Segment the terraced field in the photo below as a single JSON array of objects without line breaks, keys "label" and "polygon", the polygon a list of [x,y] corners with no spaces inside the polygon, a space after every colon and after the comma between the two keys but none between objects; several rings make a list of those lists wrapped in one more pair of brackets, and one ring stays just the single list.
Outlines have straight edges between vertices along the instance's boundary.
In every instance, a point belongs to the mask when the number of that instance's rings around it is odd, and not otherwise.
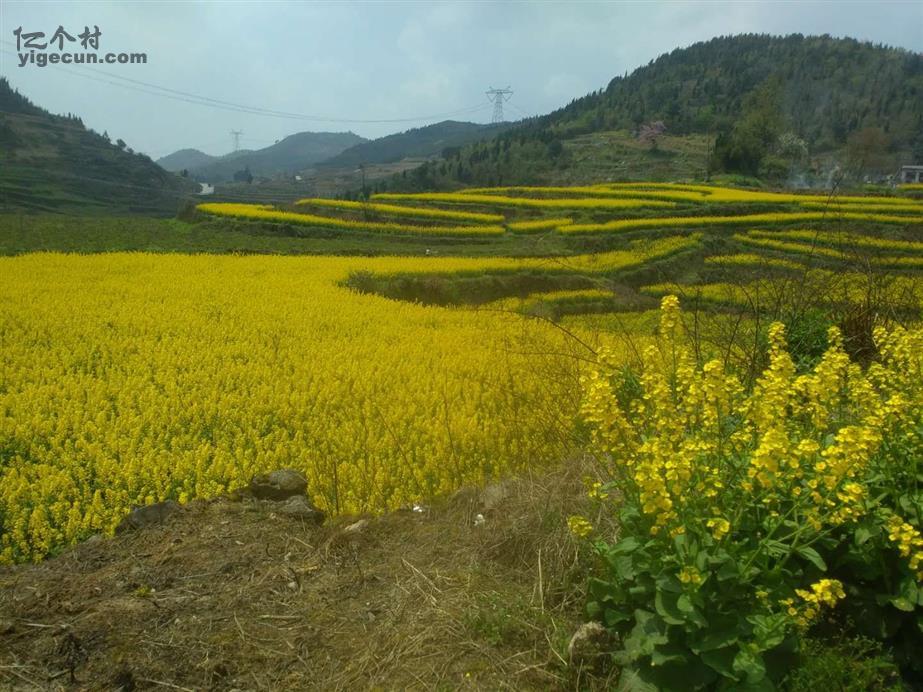
[{"label": "terraced field", "polygon": [[[111,531],[132,504],[215,496],[270,468],[296,467],[309,479],[313,500],[331,512],[381,511],[529,467],[553,464],[583,443],[577,421],[581,375],[603,346],[629,364],[654,336],[659,296],[676,292],[688,308],[705,309],[700,330],[729,334],[727,355],[742,355],[739,336],[761,337],[767,322],[804,303],[811,309],[861,303],[873,288],[904,319],[919,319],[923,244],[923,207],[918,192],[835,198],[675,184],[614,184],[566,188],[503,188],[420,195],[378,195],[366,203],[307,198],[281,206],[211,203],[198,206],[198,223],[174,221],[144,230],[142,246],[132,222],[15,221],[4,226],[5,244],[78,251],[77,230],[93,252],[124,248],[159,251],[86,255],[35,253],[0,260],[0,561],[37,560],[96,531]],[[317,252],[319,241],[351,248],[349,257],[204,256],[163,251]],[[361,250],[390,256],[357,257]]]},{"label": "terraced field", "polygon": [[[554,315],[608,312],[651,305],[644,297],[662,294],[668,285],[690,299],[740,305],[742,289],[748,294],[758,286],[769,292],[795,280],[849,283],[856,294],[859,276],[873,270],[904,290],[916,286],[923,263],[923,195],[910,185],[884,195],[832,195],[783,193],[676,183],[615,183],[580,186],[473,188],[451,193],[379,194],[366,202],[302,199],[287,207],[212,204],[199,207],[208,214],[270,224],[288,224],[295,234],[310,237],[312,233],[337,229],[358,235],[423,236],[447,253],[462,239],[485,243],[516,243],[517,253],[548,255],[545,267],[574,275],[597,262],[604,264],[606,251],[633,251],[654,239],[687,237],[681,260],[645,262],[646,271],[623,272],[618,278],[599,276],[546,281],[542,288],[533,282],[506,280],[506,289],[461,291],[435,290],[432,276],[425,284],[402,273],[401,280],[364,278],[355,284],[394,297],[441,303],[489,303],[509,309],[521,298],[521,307],[533,313],[545,302]],[[448,274],[439,277],[443,287],[459,281]],[[599,300],[599,291],[608,292],[609,300]],[[496,271],[484,264],[483,272]]]}]

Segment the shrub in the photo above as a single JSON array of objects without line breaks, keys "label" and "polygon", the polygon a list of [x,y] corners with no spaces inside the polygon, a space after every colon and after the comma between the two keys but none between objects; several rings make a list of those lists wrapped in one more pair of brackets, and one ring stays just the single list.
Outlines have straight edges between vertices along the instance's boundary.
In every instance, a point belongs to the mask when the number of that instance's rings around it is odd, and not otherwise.
[{"label": "shrub", "polygon": [[591,490],[609,511],[618,513],[622,531],[617,540],[595,539],[603,570],[590,584],[590,613],[621,636],[625,648],[615,658],[650,682],[669,689],[741,685],[770,689],[794,663],[802,634],[842,602],[857,609],[857,620],[874,620],[879,638],[898,637],[909,652],[920,644],[923,565],[923,494],[918,490],[923,452],[923,330],[875,330],[880,359],[865,371],[849,360],[837,327],[827,332],[828,347],[813,369],[800,375],[786,347],[785,328],[778,322],[769,329],[769,365],[749,393],[718,359],[699,364],[684,343],[677,297],[663,298],[658,343],[645,350],[635,386],[627,386],[624,369],[603,352],[600,367],[585,378],[586,398],[583,410],[595,452],[610,475]]}]

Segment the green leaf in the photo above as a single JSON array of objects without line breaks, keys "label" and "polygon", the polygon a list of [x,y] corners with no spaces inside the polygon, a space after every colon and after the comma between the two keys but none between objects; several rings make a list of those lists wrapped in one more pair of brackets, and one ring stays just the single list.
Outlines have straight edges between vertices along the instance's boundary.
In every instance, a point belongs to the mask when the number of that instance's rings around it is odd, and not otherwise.
[{"label": "green leaf", "polygon": [[711,615],[708,629],[689,639],[690,647],[695,653],[699,653],[728,647],[738,642],[738,620],[737,616],[719,615]]},{"label": "green leaf", "polygon": [[684,613],[690,614],[695,612],[695,608],[691,600],[688,595],[684,593],[679,596],[676,603],[679,610]]},{"label": "green leaf", "polygon": [[654,613],[636,609],[635,616],[636,625],[624,642],[625,651],[630,654],[632,660],[636,660],[641,657],[651,655],[657,645],[666,644],[669,640],[665,633],[666,627],[664,621]]},{"label": "green leaf", "polygon": [[636,669],[623,669],[619,677],[619,685],[616,692],[659,692],[656,686],[643,680]]},{"label": "green leaf", "polygon": [[737,563],[732,559],[728,559],[720,568],[717,573],[717,580],[720,582],[739,578],[739,569]]},{"label": "green leaf", "polygon": [[754,625],[754,630],[753,634],[755,644],[762,652],[776,647],[785,639],[788,622],[788,618],[783,614],[779,613],[770,615],[757,615],[748,617],[747,620]]},{"label": "green leaf", "polygon": [[630,555],[621,555],[610,558],[610,564],[614,573],[622,580],[629,581],[633,579],[637,574],[637,570],[635,567],[634,561]]},{"label": "green leaf", "polygon": [[699,654],[700,658],[704,663],[724,677],[730,678],[736,681],[740,679],[733,669],[733,663],[738,650],[736,646],[730,646],[722,648],[706,651]]},{"label": "green leaf", "polygon": [[685,623],[686,617],[678,606],[678,600],[682,595],[658,589],[655,598],[655,609],[658,614],[662,616],[664,621],[669,624],[677,625],[681,625]]},{"label": "green leaf", "polygon": [[827,566],[826,564],[818,552],[814,549],[810,547],[799,547],[796,552],[806,559],[823,572],[827,572]]},{"label": "green leaf", "polygon": [[904,578],[899,585],[899,595],[914,605],[920,603],[923,598],[923,590],[919,589],[914,578],[909,576]]},{"label": "green leaf", "polygon": [[616,555],[622,555],[630,553],[636,550],[640,547],[640,542],[635,538],[630,536],[621,540],[612,547],[611,554]]},{"label": "green leaf", "polygon": [[890,603],[900,610],[907,612],[912,612],[915,608],[915,603],[912,602],[903,597],[895,597],[890,599]]},{"label": "green leaf", "polygon": [[856,544],[861,546],[871,539],[874,535],[872,530],[867,525],[861,525],[854,531],[855,540]]},{"label": "green leaf", "polygon": [[732,667],[735,672],[744,677],[746,683],[751,684],[761,682],[766,676],[766,668],[762,656],[758,653],[747,650],[740,650],[736,655],[733,661]]},{"label": "green leaf", "polygon": [[651,663],[655,666],[662,666],[673,663],[676,664],[685,664],[689,659],[689,653],[687,648],[678,645],[669,643],[665,645],[657,646],[651,656]]}]

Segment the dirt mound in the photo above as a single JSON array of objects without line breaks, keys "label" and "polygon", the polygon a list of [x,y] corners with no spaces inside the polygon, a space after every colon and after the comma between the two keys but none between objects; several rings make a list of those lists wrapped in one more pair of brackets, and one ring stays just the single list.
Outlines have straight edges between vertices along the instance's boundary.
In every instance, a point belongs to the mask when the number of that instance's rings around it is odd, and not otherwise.
[{"label": "dirt mound", "polygon": [[341,517],[325,526],[270,510],[265,503],[227,499],[193,502],[172,513],[162,524],[131,531],[109,539],[92,539],[45,563],[0,569],[0,686],[15,689],[409,689],[413,688],[548,689],[587,685],[585,673],[565,663],[568,640],[581,621],[583,569],[577,545],[566,531],[565,517],[584,509],[585,493],[575,470],[532,481],[512,481],[485,491],[466,489],[440,502],[378,517]]}]

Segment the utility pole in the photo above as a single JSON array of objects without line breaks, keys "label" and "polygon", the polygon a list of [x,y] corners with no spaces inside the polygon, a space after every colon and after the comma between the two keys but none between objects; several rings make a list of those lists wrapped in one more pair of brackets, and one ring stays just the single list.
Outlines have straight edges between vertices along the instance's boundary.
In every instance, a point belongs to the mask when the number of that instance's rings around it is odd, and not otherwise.
[{"label": "utility pole", "polygon": [[240,137],[243,133],[243,131],[232,130],[230,133],[234,142],[234,152],[239,151],[239,143]]},{"label": "utility pole", "polygon": [[509,85],[505,88],[497,89],[490,87],[486,93],[488,100],[494,104],[492,123],[504,123],[503,103],[510,100],[513,93]]}]

